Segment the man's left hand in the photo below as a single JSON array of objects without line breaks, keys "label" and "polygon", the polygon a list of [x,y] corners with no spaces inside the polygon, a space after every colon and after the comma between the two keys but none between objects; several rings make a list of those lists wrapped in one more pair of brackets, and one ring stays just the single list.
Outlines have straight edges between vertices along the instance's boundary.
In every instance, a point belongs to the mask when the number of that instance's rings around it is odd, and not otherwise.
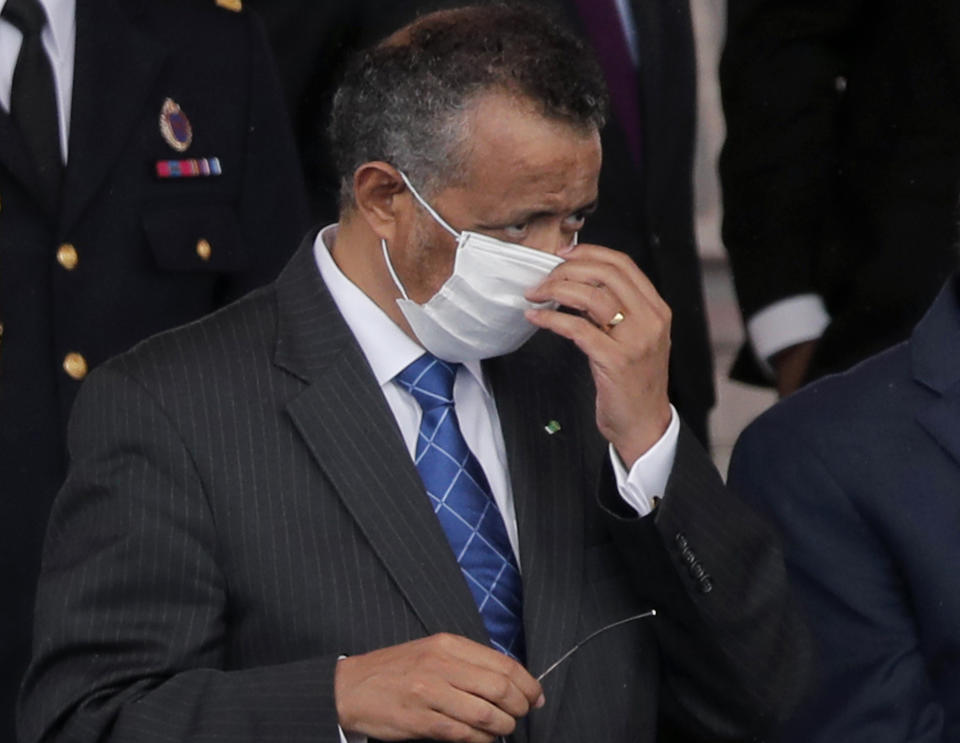
[{"label": "man's left hand", "polygon": [[531,323],[570,339],[587,355],[597,390],[596,421],[601,434],[612,444],[628,469],[636,460],[659,440],[669,425],[671,414],[667,390],[671,312],[649,280],[626,254],[596,245],[580,244],[561,256],[567,260],[551,272],[543,283],[526,293],[526,299],[536,302],[555,301],[561,306],[577,310],[579,314],[570,314],[553,310],[531,310],[526,314]]}]

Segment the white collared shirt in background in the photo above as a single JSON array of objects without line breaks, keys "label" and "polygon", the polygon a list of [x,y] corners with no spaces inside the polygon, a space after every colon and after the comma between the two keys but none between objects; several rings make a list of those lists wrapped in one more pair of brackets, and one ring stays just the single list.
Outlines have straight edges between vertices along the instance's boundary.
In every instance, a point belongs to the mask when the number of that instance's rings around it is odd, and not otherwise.
[{"label": "white collared shirt in background", "polygon": [[[51,63],[57,95],[62,160],[66,164],[68,155],[68,141],[72,107],[71,103],[75,62],[76,28],[75,10],[77,0],[38,0],[47,13],[48,23],[42,33],[42,43]],[[0,104],[6,112],[10,113],[13,76],[22,41],[22,35],[18,28],[0,17]],[[0,0],[1,13],[8,0]]]}]

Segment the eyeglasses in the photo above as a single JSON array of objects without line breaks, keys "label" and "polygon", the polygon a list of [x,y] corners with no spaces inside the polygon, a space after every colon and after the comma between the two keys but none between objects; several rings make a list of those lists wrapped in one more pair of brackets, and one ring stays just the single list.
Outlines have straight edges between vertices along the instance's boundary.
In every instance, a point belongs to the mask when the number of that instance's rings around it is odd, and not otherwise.
[{"label": "eyeglasses", "polygon": [[[592,640],[608,631],[626,624],[650,617],[656,616],[656,610],[652,609],[645,612],[622,619],[609,624],[591,633],[578,642],[538,675],[536,677],[537,681],[541,682],[564,662],[572,656]],[[497,743],[507,743],[503,736],[497,738]]]}]

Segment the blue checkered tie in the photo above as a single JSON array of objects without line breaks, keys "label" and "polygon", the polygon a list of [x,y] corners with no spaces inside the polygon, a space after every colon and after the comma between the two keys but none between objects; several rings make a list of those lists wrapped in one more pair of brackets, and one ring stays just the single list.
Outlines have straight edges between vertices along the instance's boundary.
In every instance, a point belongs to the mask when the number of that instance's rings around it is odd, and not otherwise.
[{"label": "blue checkered tie", "polygon": [[432,504],[474,597],[494,647],[524,662],[521,579],[502,516],[493,498],[484,472],[462,436],[454,408],[453,387],[459,365],[442,361],[425,353],[396,376],[397,382],[413,395],[423,410],[423,414],[416,447],[415,462]]}]

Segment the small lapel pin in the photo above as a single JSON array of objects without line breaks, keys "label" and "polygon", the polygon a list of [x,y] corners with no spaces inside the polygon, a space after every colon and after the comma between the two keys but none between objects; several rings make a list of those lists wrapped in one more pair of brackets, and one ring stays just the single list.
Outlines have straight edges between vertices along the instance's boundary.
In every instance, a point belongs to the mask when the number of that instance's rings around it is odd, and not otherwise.
[{"label": "small lapel pin", "polygon": [[561,426],[559,422],[555,420],[550,420],[544,427],[545,432],[549,435],[553,435],[557,433],[561,430]]},{"label": "small lapel pin", "polygon": [[161,135],[166,143],[177,152],[184,152],[190,147],[193,137],[192,127],[188,118],[177,103],[170,98],[166,98],[162,106],[159,123]]}]

